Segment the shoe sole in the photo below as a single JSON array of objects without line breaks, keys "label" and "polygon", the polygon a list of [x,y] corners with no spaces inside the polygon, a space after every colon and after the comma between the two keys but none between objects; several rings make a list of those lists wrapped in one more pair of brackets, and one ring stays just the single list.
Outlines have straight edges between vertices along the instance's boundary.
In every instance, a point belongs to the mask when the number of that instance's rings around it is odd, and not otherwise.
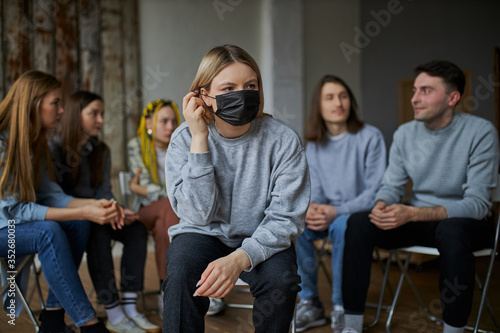
[{"label": "shoe sole", "polygon": [[327,322],[326,318],[322,318],[324,319],[317,320],[309,323],[303,327],[299,328],[300,327],[296,327],[296,332],[302,332],[308,329],[313,327],[322,326],[326,324]]},{"label": "shoe sole", "polygon": [[225,311],[225,309],[221,309],[223,310],[212,312],[207,312],[206,315],[209,316],[215,316],[222,315]]}]

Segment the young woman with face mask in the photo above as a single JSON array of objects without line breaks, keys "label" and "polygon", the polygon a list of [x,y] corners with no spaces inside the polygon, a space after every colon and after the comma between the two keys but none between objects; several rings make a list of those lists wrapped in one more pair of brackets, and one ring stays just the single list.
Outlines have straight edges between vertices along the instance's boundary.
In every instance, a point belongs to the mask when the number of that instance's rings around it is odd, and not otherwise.
[{"label": "young woman with face mask", "polygon": [[209,297],[221,298],[228,294],[239,277],[248,283],[254,298],[253,319],[256,332],[288,332],[293,315],[299,279],[293,242],[303,230],[310,193],[309,175],[305,155],[299,137],[291,128],[277,120],[263,114],[262,80],[257,64],[247,52],[237,46],[226,45],[212,48],[203,58],[189,93],[183,98],[183,114],[186,121],[173,134],[166,156],[166,175],[167,191],[173,208],[181,221],[168,230],[172,240],[167,256],[167,277],[164,283],[165,292],[163,328],[165,332],[202,332],[204,328],[204,316],[209,306]]},{"label": "young woman with face mask", "polygon": [[47,141],[47,133],[57,127],[63,112],[61,97],[61,82],[51,75],[36,70],[23,73],[14,83],[8,94],[0,104],[0,186],[1,190],[0,205],[0,257],[7,257],[8,251],[12,249],[9,235],[15,230],[15,249],[16,263],[20,262],[22,257],[37,253],[42,266],[44,275],[50,288],[46,303],[46,308],[40,316],[41,321],[40,332],[49,333],[68,332],[64,318],[66,312],[82,333],[109,332],[98,319],[88,299],[77,272],[88,239],[91,222],[96,225],[112,225],[116,228],[123,224],[122,210],[112,202],[106,199],[78,199],[64,193],[55,181],[54,170]]},{"label": "young woman with face mask", "polygon": [[[126,215],[124,226],[115,227],[107,225],[92,225],[87,249],[87,262],[90,275],[100,304],[104,304],[107,316],[106,326],[111,332],[120,333],[160,332],[160,328],[149,321],[144,314],[138,312],[136,307],[137,293],[143,290],[143,283],[146,254],[147,231],[144,225],[137,220],[138,216],[134,211],[126,209],[122,212]],[[78,91],[70,95],[58,134],[51,142],[51,151],[56,169],[57,181],[66,193],[76,197],[114,200],[111,184],[111,153],[109,148],[100,138],[104,123],[104,102],[101,96],[87,91]],[[117,288],[111,242],[118,241],[123,244],[121,267],[120,289]]]}]

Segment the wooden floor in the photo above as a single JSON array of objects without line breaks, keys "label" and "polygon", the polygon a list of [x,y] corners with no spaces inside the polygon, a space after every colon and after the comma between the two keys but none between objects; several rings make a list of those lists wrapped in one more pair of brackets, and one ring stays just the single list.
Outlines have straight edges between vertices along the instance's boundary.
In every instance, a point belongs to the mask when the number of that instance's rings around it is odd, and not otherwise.
[{"label": "wooden floor", "polygon": [[[437,333],[442,331],[441,327],[425,319],[409,287],[405,285],[393,320],[392,331],[396,333],[423,332]],[[439,294],[437,287],[438,269],[438,260],[433,260],[422,265],[419,270],[412,266],[410,273],[425,302],[429,305],[434,314],[440,317]],[[236,333],[253,332],[251,310],[228,308],[223,315],[206,318],[206,332],[223,332]],[[0,310],[0,332],[35,332],[34,328],[25,311],[15,320],[16,326],[12,326],[7,323],[8,318],[4,312]],[[500,263],[497,259],[489,292],[490,301],[499,320],[500,320]],[[375,261],[372,270],[372,283],[369,290],[368,301],[375,303],[379,293],[382,276],[379,265]],[[158,289],[156,270],[153,253],[149,252],[146,267],[146,290]],[[319,283],[321,293],[320,297],[325,305],[327,315],[331,309],[330,301],[331,288],[326,281],[325,276],[321,272]],[[251,302],[252,298],[247,293],[233,292],[224,299],[228,302]],[[80,269],[80,274],[86,290],[90,291],[91,285],[86,263],[83,263]],[[377,333],[385,332],[384,324],[387,317],[387,312],[383,310],[379,324],[364,332]],[[396,265],[392,265],[390,272],[390,285],[395,289],[400,271]],[[496,329],[487,312],[483,312],[481,327],[488,330]],[[311,333],[320,333],[333,332],[328,324],[324,326],[308,330]],[[475,320],[477,312],[478,293],[476,288],[473,312],[469,321],[469,325]],[[478,259],[478,271],[483,277],[486,267],[486,259]],[[102,305],[98,305],[94,296],[91,300],[100,317],[105,315]],[[153,322],[161,326],[161,321],[157,314],[147,312],[147,317]],[[156,295],[146,296],[147,305],[151,307],[155,306],[157,299]],[[374,309],[367,308],[365,315],[365,322],[372,321]],[[46,297],[47,286],[43,277],[42,280],[43,289]],[[36,295],[31,302],[36,309],[37,299]],[[386,292],[386,303],[391,300],[390,294]],[[69,317],[66,322],[70,323]]]}]

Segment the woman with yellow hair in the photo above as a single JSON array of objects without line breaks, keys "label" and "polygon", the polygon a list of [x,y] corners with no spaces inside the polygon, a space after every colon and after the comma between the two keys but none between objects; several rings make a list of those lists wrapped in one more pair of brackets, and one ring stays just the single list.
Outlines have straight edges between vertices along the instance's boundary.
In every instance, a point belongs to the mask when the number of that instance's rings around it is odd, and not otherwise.
[{"label": "woman with yellow hair", "polygon": [[179,219],[172,209],[166,193],[164,168],[166,152],[172,134],[181,121],[177,106],[173,101],[160,99],[148,104],[143,111],[139,128],[137,132],[138,136],[130,140],[128,144],[128,168],[136,174],[130,183],[130,190],[136,194],[136,199],[131,209],[139,213],[139,220],[144,223],[148,230],[152,230],[155,241],[156,259],[160,285],[166,277],[166,253],[170,242],[167,231],[170,226],[178,223]]}]

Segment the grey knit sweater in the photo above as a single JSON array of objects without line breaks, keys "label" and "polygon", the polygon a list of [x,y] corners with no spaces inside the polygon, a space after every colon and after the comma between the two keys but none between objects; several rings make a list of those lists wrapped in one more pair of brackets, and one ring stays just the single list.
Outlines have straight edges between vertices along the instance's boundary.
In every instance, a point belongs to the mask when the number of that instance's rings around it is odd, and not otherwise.
[{"label": "grey knit sweater", "polygon": [[488,121],[479,117],[457,112],[450,123],[444,128],[437,130],[429,130],[423,122],[413,121],[404,124],[397,129],[390,151],[388,168],[385,173],[382,186],[377,195],[376,200],[382,199],[390,204],[399,202],[404,192],[404,185],[410,178],[413,182],[413,196],[411,200],[412,205],[420,207],[445,206],[449,218],[456,217],[461,217],[481,219],[487,215],[491,207],[490,192],[497,184],[499,149],[498,135],[493,125]]},{"label": "grey knit sweater", "polygon": [[212,122],[209,126],[208,153],[190,154],[191,134],[185,122],[173,133],[166,157],[166,178],[167,192],[174,211],[180,218],[180,222],[169,229],[170,237],[189,232],[211,235],[218,238],[228,246],[241,249],[247,253],[251,262],[250,270],[273,255],[290,247],[291,243],[304,230],[304,220],[310,197],[310,179],[305,154],[298,135],[288,126],[269,116],[253,120],[249,131],[239,138],[226,139],[217,132]]}]

